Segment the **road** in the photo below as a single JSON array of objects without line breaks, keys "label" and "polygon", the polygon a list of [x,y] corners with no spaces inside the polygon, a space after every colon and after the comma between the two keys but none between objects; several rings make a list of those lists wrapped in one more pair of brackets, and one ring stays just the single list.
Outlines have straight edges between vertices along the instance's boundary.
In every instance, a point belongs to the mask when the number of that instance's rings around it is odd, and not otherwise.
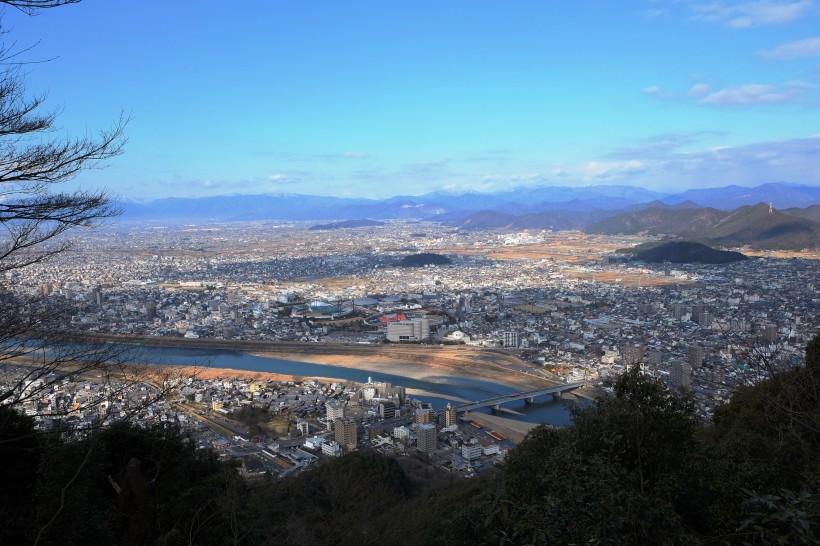
[{"label": "road", "polygon": [[229,440],[232,440],[234,436],[240,436],[250,440],[249,432],[237,427],[233,424],[223,420],[218,420],[209,416],[202,414],[197,410],[188,406],[174,402],[174,407],[187,415],[196,419],[204,424],[209,428]]}]

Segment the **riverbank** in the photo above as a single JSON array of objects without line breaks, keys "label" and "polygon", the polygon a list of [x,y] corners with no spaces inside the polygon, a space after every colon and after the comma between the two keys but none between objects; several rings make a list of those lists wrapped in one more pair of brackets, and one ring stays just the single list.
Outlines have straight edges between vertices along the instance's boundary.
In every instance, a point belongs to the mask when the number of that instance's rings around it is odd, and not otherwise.
[{"label": "riverbank", "polygon": [[104,341],[129,343],[141,346],[233,351],[255,356],[370,371],[441,383],[442,378],[457,377],[487,381],[523,390],[555,385],[553,381],[525,371],[529,364],[521,359],[517,350],[455,346],[403,344],[386,344],[366,345],[331,343],[309,343],[176,338],[157,337],[98,335],[90,338]]},{"label": "riverbank", "polygon": [[522,390],[535,388],[552,383],[542,378],[522,373],[520,362],[510,362],[508,358],[493,358],[494,355],[477,355],[472,352],[441,354],[434,350],[426,355],[420,351],[402,352],[399,348],[381,353],[374,352],[354,354],[300,352],[296,353],[275,351],[255,352],[249,353],[255,356],[305,362],[313,364],[371,371],[376,376],[381,373],[401,376],[425,381],[440,382],[449,378],[463,378],[486,381]]},{"label": "riverbank", "polygon": [[503,435],[518,445],[533,428],[540,425],[532,423],[518,421],[496,415],[474,412],[465,416],[466,419],[474,421],[498,433]]}]

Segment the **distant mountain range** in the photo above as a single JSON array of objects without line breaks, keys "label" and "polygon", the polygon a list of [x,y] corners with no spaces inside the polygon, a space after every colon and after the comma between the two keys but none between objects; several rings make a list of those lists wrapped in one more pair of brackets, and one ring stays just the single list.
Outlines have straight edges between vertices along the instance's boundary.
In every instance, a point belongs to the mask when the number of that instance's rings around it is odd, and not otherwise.
[{"label": "distant mountain range", "polygon": [[289,194],[275,195],[239,195],[193,198],[164,198],[145,203],[121,202],[125,220],[237,221],[242,220],[344,220],[413,218],[455,222],[473,213],[488,211],[517,216],[558,212],[588,212],[639,210],[649,208],[686,208],[711,207],[720,210],[733,210],[740,206],[771,202],[778,210],[820,204],[820,187],[783,183],[771,183],[752,188],[737,186],[690,190],[676,194],[665,194],[631,186],[608,185],[576,187],[550,186],[520,188],[508,191],[487,193],[469,192],[464,193],[436,192],[418,196],[399,196],[381,200]]},{"label": "distant mountain range", "polygon": [[[576,187],[549,186],[520,188],[503,192],[485,193],[472,192],[462,193],[436,192],[420,196],[401,196],[380,200],[329,197],[294,194],[274,195],[240,195],[198,198],[167,198],[145,203],[122,202],[123,220],[177,222],[238,221],[336,221],[330,224],[318,225],[314,229],[331,229],[376,224],[379,220],[398,219],[430,220],[449,223],[463,230],[525,229],[580,230],[592,233],[669,235],[707,241],[722,245],[750,244],[764,248],[799,248],[820,246],[820,187],[783,183],[772,183],[754,187],[731,186],[690,190],[676,194],[664,194],[636,187],[611,185]],[[769,215],[769,203],[775,208]]]}]

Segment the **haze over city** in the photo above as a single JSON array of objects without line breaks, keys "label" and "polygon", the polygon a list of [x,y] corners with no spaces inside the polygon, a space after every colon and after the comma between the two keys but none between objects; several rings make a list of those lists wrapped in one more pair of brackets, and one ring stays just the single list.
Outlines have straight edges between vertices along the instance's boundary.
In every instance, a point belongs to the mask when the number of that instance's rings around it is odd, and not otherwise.
[{"label": "haze over city", "polygon": [[810,0],[730,2],[669,1],[589,2],[418,2],[403,4],[376,2],[259,3],[252,6],[212,2],[198,3],[194,10],[184,3],[88,1],[29,17],[12,10],[3,16],[20,49],[36,46],[23,54],[30,89],[48,92],[47,106],[61,109],[60,128],[70,135],[107,127],[122,109],[130,116],[127,154],[113,160],[105,171],[86,171],[71,184],[99,188],[127,200],[231,194],[294,193],[376,198],[438,191],[495,191],[519,186],[629,184],[665,191],[730,184],[749,186],[778,181],[820,185],[818,124],[820,45],[820,5]]}]

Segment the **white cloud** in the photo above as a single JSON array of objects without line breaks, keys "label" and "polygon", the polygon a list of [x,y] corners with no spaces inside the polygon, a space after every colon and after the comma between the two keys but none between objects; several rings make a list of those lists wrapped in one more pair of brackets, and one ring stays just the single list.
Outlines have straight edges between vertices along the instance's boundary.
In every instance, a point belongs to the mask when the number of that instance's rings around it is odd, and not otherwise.
[{"label": "white cloud", "polygon": [[364,158],[368,157],[368,154],[364,152],[358,151],[350,151],[342,153],[343,157],[348,158]]},{"label": "white cloud", "polygon": [[294,184],[299,182],[300,178],[290,175],[282,173],[276,173],[269,176],[267,181],[277,184]]},{"label": "white cloud", "polygon": [[[644,167],[636,172],[617,172],[608,180],[614,183],[621,182],[653,187],[662,182],[665,187],[699,187],[703,185],[720,185],[729,184],[752,185],[780,180],[808,184],[820,184],[820,137],[812,137],[779,141],[771,141],[739,146],[709,146],[698,151],[684,152],[670,148],[665,154],[660,150],[650,150],[650,154],[643,154],[640,146],[632,148],[632,158]],[[625,158],[624,151],[617,151],[613,155]]]},{"label": "white cloud", "polygon": [[620,162],[606,162],[590,161],[583,165],[580,170],[581,174],[587,177],[599,178],[626,174],[633,172],[639,171],[644,168],[644,164],[638,160],[634,159]]},{"label": "white cloud", "polygon": [[791,23],[809,12],[813,6],[813,2],[809,0],[754,0],[756,1],[733,2],[718,1],[706,3],[696,3],[691,6],[695,13],[695,19],[726,25],[733,28],[746,28],[770,25]]},{"label": "white cloud", "polygon": [[707,95],[711,89],[710,85],[703,83],[699,83],[693,85],[690,89],[688,94],[692,97],[703,97]]},{"label": "white cloud", "polygon": [[745,106],[765,104],[778,104],[795,102],[802,98],[802,90],[796,85],[789,85],[779,86],[759,84],[749,84],[733,87],[727,87],[706,95],[699,100],[700,104],[712,106]]},{"label": "white cloud", "polygon": [[644,88],[643,92],[648,96],[659,99],[674,99],[675,95],[672,93],[670,93],[657,86],[651,86]]},{"label": "white cloud", "polygon": [[786,43],[769,50],[764,50],[757,53],[761,56],[768,59],[781,60],[789,60],[820,56],[820,38],[809,38]]}]

